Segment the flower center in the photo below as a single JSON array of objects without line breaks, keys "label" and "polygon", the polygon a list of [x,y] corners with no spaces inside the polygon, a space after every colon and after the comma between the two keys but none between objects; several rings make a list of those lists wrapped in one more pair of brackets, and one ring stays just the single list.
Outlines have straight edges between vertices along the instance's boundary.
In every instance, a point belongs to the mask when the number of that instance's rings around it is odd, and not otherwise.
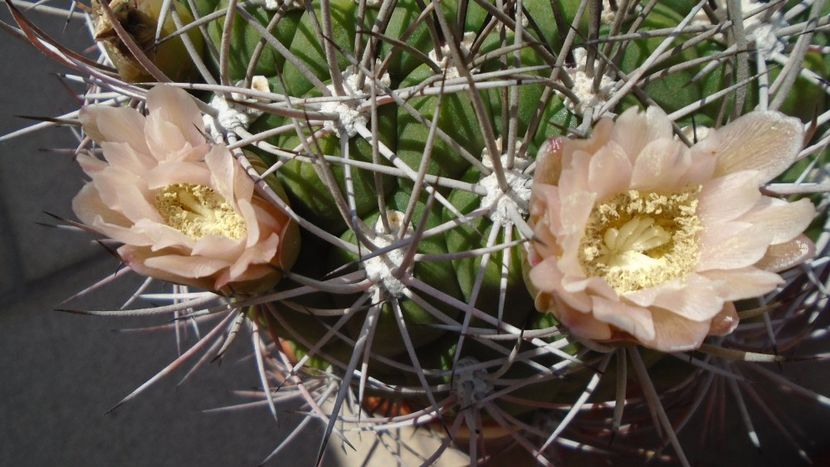
[{"label": "flower center", "polygon": [[247,229],[244,219],[228,204],[226,200],[212,189],[203,185],[182,183],[167,186],[155,195],[155,206],[166,224],[195,240],[208,236],[218,236],[236,240],[243,238],[247,233]]},{"label": "flower center", "polygon": [[697,261],[699,249],[697,234],[701,229],[701,223],[696,214],[698,188],[690,191],[668,194],[630,190],[594,208],[589,218],[584,235],[580,243],[579,260],[589,276],[602,277],[620,294],[654,286],[685,275],[692,271]]}]

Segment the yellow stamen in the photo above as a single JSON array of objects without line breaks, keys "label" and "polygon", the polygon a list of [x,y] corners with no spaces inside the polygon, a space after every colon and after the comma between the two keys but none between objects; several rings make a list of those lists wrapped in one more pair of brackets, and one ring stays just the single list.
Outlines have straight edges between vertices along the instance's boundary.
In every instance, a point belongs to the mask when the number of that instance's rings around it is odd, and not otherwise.
[{"label": "yellow stamen", "polygon": [[698,188],[694,190],[668,194],[630,190],[594,208],[589,218],[580,246],[579,259],[589,276],[603,277],[619,294],[654,286],[685,275],[692,271],[697,261],[699,250],[696,233],[702,228],[696,213]]},{"label": "yellow stamen", "polygon": [[155,206],[165,223],[195,240],[208,236],[220,236],[234,240],[238,240],[247,235],[247,228],[244,220],[222,197],[209,187],[201,185],[183,183],[168,185],[155,195]]}]

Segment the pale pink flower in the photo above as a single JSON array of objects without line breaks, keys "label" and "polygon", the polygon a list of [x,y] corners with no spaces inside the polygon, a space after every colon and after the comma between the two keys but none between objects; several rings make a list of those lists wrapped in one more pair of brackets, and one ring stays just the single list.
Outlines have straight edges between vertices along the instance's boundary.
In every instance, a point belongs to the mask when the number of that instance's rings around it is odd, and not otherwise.
[{"label": "pale pink flower", "polygon": [[147,92],[147,117],[128,107],[89,106],[81,109],[80,118],[84,131],[102,148],[104,161],[85,153],[78,156],[79,164],[91,179],[73,200],[73,210],[82,222],[96,231],[123,244],[117,252],[130,268],[141,274],[177,283],[223,292],[248,291],[273,286],[296,259],[299,235],[296,224],[281,211],[254,194],[254,184],[224,145],[208,145],[203,135],[202,116],[192,97],[182,90],[167,86],[158,86]]},{"label": "pale pink flower", "polygon": [[752,112],[711,133],[691,149],[673,137],[671,122],[660,109],[652,107],[643,113],[631,108],[614,121],[601,119],[588,140],[554,139],[539,151],[529,218],[536,237],[528,248],[528,281],[538,310],[553,313],[574,335],[599,341],[632,340],[661,351],[680,351],[698,348],[706,336],[732,333],[739,320],[732,301],[758,296],[774,290],[783,281],[777,272],[798,264],[814,254],[814,244],[802,234],[815,215],[814,206],[806,198],[792,203],[763,195],[758,188],[793,164],[803,142],[803,124],[777,112]]}]

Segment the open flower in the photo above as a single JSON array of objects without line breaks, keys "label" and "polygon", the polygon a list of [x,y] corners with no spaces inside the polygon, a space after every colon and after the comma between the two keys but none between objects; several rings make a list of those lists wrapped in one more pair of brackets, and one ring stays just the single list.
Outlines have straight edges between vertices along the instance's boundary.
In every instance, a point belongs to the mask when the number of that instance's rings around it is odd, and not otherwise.
[{"label": "open flower", "polygon": [[254,194],[254,185],[224,145],[206,145],[201,114],[192,98],[182,90],[167,86],[157,86],[148,92],[146,106],[148,113],[146,117],[134,109],[94,106],[82,108],[80,118],[85,132],[101,147],[105,161],[88,154],[79,155],[79,164],[91,179],[73,200],[73,210],[81,221],[96,231],[123,244],[118,250],[119,255],[135,272],[168,281],[219,291],[249,291],[273,286],[296,259],[299,238],[297,226],[281,211]]},{"label": "open flower", "polygon": [[661,110],[653,107],[642,113],[630,108],[614,122],[607,118],[599,122],[588,140],[554,139],[539,151],[529,218],[536,237],[528,248],[528,281],[538,310],[552,313],[575,335],[594,340],[635,340],[643,345],[666,352],[698,348],[706,336],[730,334],[739,321],[732,301],[758,296],[773,290],[783,281],[777,272],[804,261],[814,253],[813,243],[801,234],[815,216],[814,207],[806,198],[792,203],[762,195],[758,188],[794,163],[803,141],[803,126],[799,121],[776,112],[752,112],[719,129],[710,131],[706,139],[689,148],[673,137],[671,122]]}]

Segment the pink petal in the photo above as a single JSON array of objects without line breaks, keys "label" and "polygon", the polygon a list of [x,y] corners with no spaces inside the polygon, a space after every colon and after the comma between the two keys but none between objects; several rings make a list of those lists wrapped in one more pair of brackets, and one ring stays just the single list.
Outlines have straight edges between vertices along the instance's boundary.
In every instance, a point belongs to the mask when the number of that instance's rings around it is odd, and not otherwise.
[{"label": "pink petal", "polygon": [[671,122],[663,111],[653,106],[647,109],[645,113],[641,113],[636,107],[631,107],[618,117],[611,134],[611,139],[619,144],[627,154],[633,164],[643,149],[649,142],[661,139],[670,139],[672,135],[672,127]]},{"label": "pink petal", "polygon": [[813,242],[804,235],[801,235],[788,242],[770,246],[763,258],[755,264],[755,267],[772,272],[777,272],[785,270],[809,260],[815,256],[815,246]]},{"label": "pink petal", "polygon": [[146,154],[137,152],[132,146],[126,143],[106,142],[99,143],[103,151],[104,158],[113,166],[121,167],[138,175],[142,174],[155,165],[156,161]]},{"label": "pink petal", "polygon": [[594,296],[592,297],[593,307],[593,315],[599,320],[612,325],[630,334],[639,340],[651,341],[655,336],[655,330],[650,311],[644,308],[624,304],[618,301],[613,301]]},{"label": "pink petal", "polygon": [[169,162],[162,162],[157,166],[146,174],[145,178],[148,188],[152,190],[158,190],[174,184],[189,184],[210,186],[210,172],[204,163],[199,163],[183,161],[171,161]]},{"label": "pink petal", "polygon": [[653,301],[653,306],[676,314],[691,321],[700,322],[708,321],[722,309],[724,300],[717,292],[717,284],[702,276],[693,273],[684,278],[668,282],[657,286],[658,292]]},{"label": "pink petal", "polygon": [[572,309],[557,299],[555,304],[552,308],[553,313],[560,322],[573,334],[580,337],[595,340],[608,340],[613,336],[609,325],[596,319],[589,313],[582,313]]},{"label": "pink petal", "polygon": [[671,312],[654,308],[651,309],[655,332],[655,339],[642,342],[644,345],[663,352],[677,352],[698,349],[710,330],[710,321],[699,322],[691,321]]},{"label": "pink petal", "polygon": [[562,149],[564,138],[550,138],[543,143],[537,152],[536,161],[536,165],[534,173],[534,185],[540,184],[557,185],[561,174],[562,164]]},{"label": "pink petal", "polygon": [[184,278],[203,278],[214,274],[223,268],[230,266],[228,262],[223,260],[185,255],[171,255],[152,256],[145,259],[144,263],[147,267],[158,270],[177,276]]},{"label": "pink petal", "polygon": [[231,281],[235,281],[242,276],[246,269],[252,264],[262,264],[269,263],[275,258],[279,242],[279,237],[275,234],[271,234],[268,238],[245,250],[230,268],[230,277]]},{"label": "pink petal", "polygon": [[246,247],[250,248],[256,244],[260,239],[260,235],[259,224],[254,209],[248,201],[240,200],[238,203],[239,213],[245,221],[247,229],[247,240]]},{"label": "pink petal", "polygon": [[755,267],[746,267],[746,268],[727,270],[713,270],[700,273],[704,276],[719,284],[718,289],[720,297],[726,300],[740,300],[760,296],[770,292],[785,281],[777,274],[759,269]]},{"label": "pink petal", "polygon": [[192,96],[185,91],[181,89],[165,85],[158,85],[148,91],[146,105],[150,115],[172,124],[177,127],[183,137],[194,147],[202,144],[205,140],[203,136],[204,126],[201,113]]},{"label": "pink petal", "polygon": [[[799,120],[774,111],[756,111],[747,114],[714,132],[717,139],[717,149],[719,154],[716,175],[723,175],[743,170],[757,170],[761,172],[761,183],[770,180],[788,168],[795,160],[803,144],[804,134],[803,124]],[[714,136],[709,136],[703,143]]]},{"label": "pink petal", "polygon": [[732,222],[705,229],[700,239],[700,257],[697,267],[697,271],[704,271],[716,269],[737,269],[752,265],[761,259],[765,254],[770,242],[769,233],[744,223]]},{"label": "pink petal", "polygon": [[85,152],[81,152],[76,156],[76,160],[81,168],[86,174],[91,175],[95,173],[99,172],[103,170],[109,166],[106,162],[99,159]]},{"label": "pink petal", "polygon": [[234,184],[236,180],[237,164],[235,160],[225,146],[218,145],[213,147],[205,157],[205,161],[210,171],[211,175],[212,187],[228,202],[233,206],[235,199]]},{"label": "pink petal", "polygon": [[239,240],[233,240],[225,237],[217,236],[208,236],[198,239],[192,249],[193,256],[199,256],[224,260],[233,263],[243,252],[245,247],[243,242]]},{"label": "pink petal", "polygon": [[131,221],[118,212],[112,210],[101,201],[99,194],[91,182],[82,187],[81,191],[73,198],[72,208],[79,220],[101,234],[120,242],[138,245],[150,245],[150,240],[138,233],[131,230]]},{"label": "pink petal", "polygon": [[739,323],[739,318],[734,305],[732,302],[726,302],[722,311],[712,319],[710,326],[709,335],[724,336],[732,333]]},{"label": "pink petal", "polygon": [[631,165],[624,151],[614,141],[610,141],[591,158],[589,165],[588,185],[590,190],[596,193],[599,201],[606,200],[627,189],[630,182]]},{"label": "pink petal", "polygon": [[161,222],[154,221],[147,219],[142,219],[137,221],[133,229],[135,231],[150,239],[151,243],[151,250],[154,252],[167,248],[175,247],[189,254],[191,249],[196,241],[183,233]]},{"label": "pink petal", "polygon": [[85,133],[98,143],[109,142],[124,143],[128,144],[135,150],[145,154],[149,153],[144,134],[145,117],[136,110],[129,107],[114,107],[102,105],[83,106],[78,114]]},{"label": "pink petal", "polygon": [[681,143],[671,138],[649,141],[643,148],[635,160],[631,178],[631,188],[647,191],[660,191],[675,192],[684,186],[678,186],[678,182],[686,173],[690,169],[691,159],[688,148]]},{"label": "pink petal", "polygon": [[768,207],[759,211],[752,211],[741,217],[739,221],[751,223],[769,233],[772,245],[788,242],[802,233],[809,225],[815,216],[815,208],[809,199],[804,198],[790,204],[779,200]]},{"label": "pink petal", "polygon": [[571,158],[574,153],[581,152],[592,154],[596,152],[605,145],[611,136],[611,133],[614,126],[614,122],[607,118],[603,118],[596,123],[589,138],[587,139],[574,139],[568,138],[563,140],[561,149],[562,155],[562,168],[571,164]]},{"label": "pink petal", "polygon": [[132,270],[141,275],[158,279],[174,283],[189,285],[197,288],[210,289],[214,282],[209,278],[190,278],[177,275],[165,270],[149,267],[145,262],[152,257],[152,253],[147,248],[138,248],[128,245],[124,245],[118,249],[118,253],[125,262]]},{"label": "pink petal", "polygon": [[581,151],[575,151],[570,159],[570,163],[564,167],[558,185],[561,198],[576,192],[590,191],[588,181],[589,169],[593,153],[589,153]]},{"label": "pink petal", "polygon": [[755,171],[739,171],[712,180],[704,184],[698,197],[697,215],[705,226],[709,226],[734,220],[748,211],[762,198],[758,187],[759,173]]},{"label": "pink petal", "polygon": [[159,161],[165,161],[178,160],[183,153],[189,150],[190,146],[179,128],[174,124],[164,119],[157,113],[148,116],[146,120],[145,129],[146,140],[150,151],[155,158]]},{"label": "pink petal", "polygon": [[556,291],[561,281],[562,275],[557,266],[555,257],[547,257],[531,268],[528,276],[531,283],[538,291],[552,293]]},{"label": "pink petal", "polygon": [[[563,230],[563,235],[577,235],[581,236],[584,231],[585,226],[594,206],[597,194],[589,192],[575,192],[561,198],[560,215],[560,220]],[[560,195],[564,194],[560,191]]]}]

